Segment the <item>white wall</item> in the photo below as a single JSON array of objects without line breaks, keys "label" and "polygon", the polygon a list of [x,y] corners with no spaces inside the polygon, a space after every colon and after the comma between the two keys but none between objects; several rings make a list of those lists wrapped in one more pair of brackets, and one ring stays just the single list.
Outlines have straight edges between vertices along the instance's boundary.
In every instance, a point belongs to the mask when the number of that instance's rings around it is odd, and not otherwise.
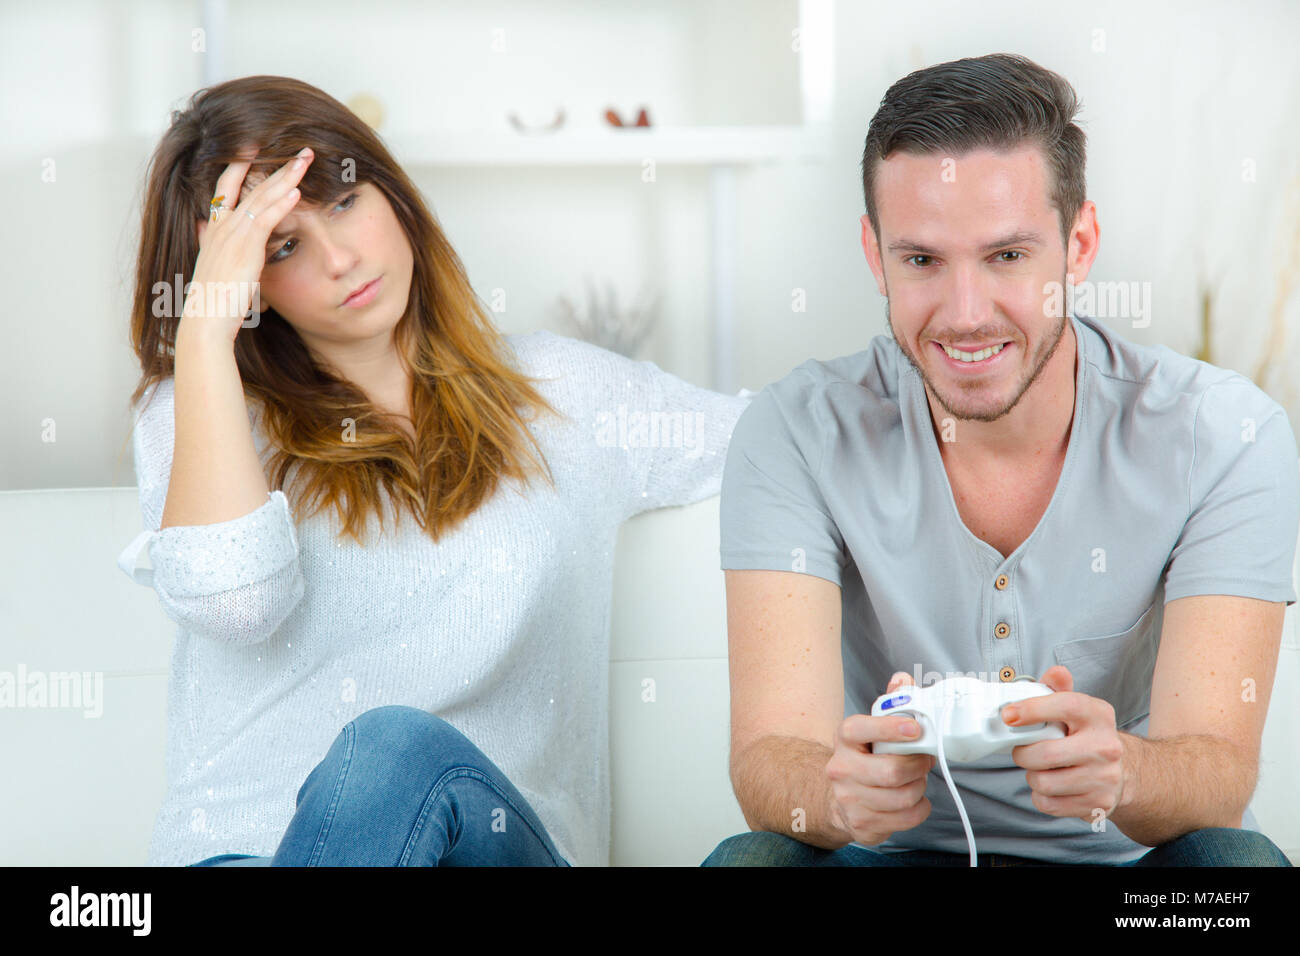
[{"label": "white wall", "polygon": [[[1087,142],[1089,197],[1097,204],[1102,243],[1091,281],[1151,281],[1156,312],[1145,330],[1112,326],[1133,341],[1164,344],[1190,355],[1199,345],[1199,277],[1214,283],[1215,363],[1251,375],[1266,349],[1266,324],[1281,295],[1284,267],[1289,263],[1290,294],[1279,308],[1293,333],[1300,324],[1300,135],[1292,118],[1300,115],[1300,74],[1292,43],[1300,33],[1300,6],[1290,2],[1004,3],[991,7],[947,0],[919,5],[839,1],[836,5],[834,160],[825,169],[759,171],[750,175],[741,196],[743,284],[738,312],[749,329],[737,351],[748,387],[782,376],[802,354],[823,358],[861,350],[873,335],[887,334],[883,305],[858,244],[859,217],[864,211],[858,167],[869,122],[888,86],[914,69],[958,58],[998,52],[1018,52],[1065,76],[1080,94]],[[1274,379],[1262,384],[1300,422],[1300,395],[1293,390],[1297,361],[1290,357]],[[790,288],[808,289],[808,314],[790,313]],[[1243,183],[1240,169],[1244,158],[1256,160],[1257,182]],[[1105,52],[1093,52],[1094,30],[1104,30]]]},{"label": "white wall", "polygon": [[[1097,204],[1103,245],[1091,279],[1151,281],[1156,311],[1150,327],[1120,333],[1189,352],[1199,345],[1199,282],[1212,282],[1216,318],[1215,363],[1252,374],[1265,350],[1270,314],[1300,323],[1300,145],[1294,125],[1300,90],[1291,42],[1300,32],[1300,9],[1288,2],[1040,3],[898,5],[840,0],[835,5],[835,81],[830,162],[741,170],[738,182],[737,381],[755,390],[805,360],[854,352],[885,331],[883,306],[857,244],[862,203],[858,165],[867,125],[887,86],[912,68],[997,51],[1021,52],[1066,76],[1081,94],[1089,143],[1089,195]],[[0,427],[0,489],[132,484],[126,399],[138,375],[126,338],[143,164],[169,114],[203,84],[204,56],[189,49],[202,4],[55,2],[36,6],[0,5],[0,171],[7,186],[0,251],[6,300],[0,319],[6,343]],[[343,100],[367,90],[386,102],[389,128],[502,129],[508,108],[539,118],[563,102],[573,125],[597,125],[607,104],[629,113],[644,102],[657,125],[799,123],[798,61],[788,42],[799,11],[795,0],[632,2],[347,3],[297,2],[274,4],[229,2],[224,77],[263,72],[297,76]],[[650,280],[664,293],[664,324],[643,354],[686,380],[709,385],[708,168],[661,166],[651,189],[632,166],[495,170],[436,167],[412,171],[462,256],[481,296],[505,288],[508,308],[497,318],[506,333],[554,326],[547,313],[557,294],[582,295],[584,276],[613,279],[626,298]],[[1261,384],[1296,417],[1295,361],[1285,354],[1276,374]],[[790,309],[795,288],[806,290],[807,312]],[[506,52],[490,49],[497,28],[505,30]],[[1257,167],[1256,182],[1242,182],[1246,159]],[[43,183],[41,172],[52,158],[58,179]],[[55,421],[57,442],[42,441],[47,420]]]}]

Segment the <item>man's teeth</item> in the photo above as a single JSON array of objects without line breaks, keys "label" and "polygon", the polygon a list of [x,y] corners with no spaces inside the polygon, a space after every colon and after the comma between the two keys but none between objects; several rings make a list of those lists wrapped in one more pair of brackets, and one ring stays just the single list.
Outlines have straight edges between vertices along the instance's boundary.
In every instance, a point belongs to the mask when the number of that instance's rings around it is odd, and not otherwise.
[{"label": "man's teeth", "polygon": [[943,346],[947,354],[951,357],[958,360],[966,362],[973,362],[980,361],[997,354],[1001,351],[1004,346],[1001,344],[987,348],[975,353],[964,352]]}]

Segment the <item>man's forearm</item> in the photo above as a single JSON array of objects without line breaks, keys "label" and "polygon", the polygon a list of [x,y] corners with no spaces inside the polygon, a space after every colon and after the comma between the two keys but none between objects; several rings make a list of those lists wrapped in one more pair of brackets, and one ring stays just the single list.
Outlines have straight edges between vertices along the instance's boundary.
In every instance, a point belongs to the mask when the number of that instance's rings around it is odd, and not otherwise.
[{"label": "man's forearm", "polygon": [[1256,784],[1257,764],[1246,761],[1233,743],[1210,735],[1184,736],[1150,740],[1120,731],[1119,735],[1123,744],[1125,783],[1119,804],[1108,817],[1127,837],[1144,846],[1159,846],[1192,831],[1212,827],[1239,827]]},{"label": "man's forearm", "polygon": [[824,769],[834,753],[830,747],[800,738],[769,736],[752,743],[732,764],[731,777],[737,799],[751,829],[781,833],[808,844],[828,849],[837,849],[851,843],[851,836],[834,822],[832,815],[832,791]]}]

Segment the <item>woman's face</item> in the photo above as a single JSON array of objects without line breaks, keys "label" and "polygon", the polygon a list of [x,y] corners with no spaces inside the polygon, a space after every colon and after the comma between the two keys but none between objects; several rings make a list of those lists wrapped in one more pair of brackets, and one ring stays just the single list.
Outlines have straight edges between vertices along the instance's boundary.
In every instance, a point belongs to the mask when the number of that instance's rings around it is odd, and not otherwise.
[{"label": "woman's face", "polygon": [[[325,355],[367,343],[387,350],[393,330],[406,310],[413,270],[413,256],[409,241],[383,191],[369,182],[346,187],[333,207],[309,207],[300,200],[275,228],[266,248],[266,259],[260,279],[260,298],[295,328],[310,349]],[[348,305],[344,303],[355,290],[378,278],[377,289],[367,291],[364,303]],[[245,183],[245,192],[256,186],[259,180]]]}]

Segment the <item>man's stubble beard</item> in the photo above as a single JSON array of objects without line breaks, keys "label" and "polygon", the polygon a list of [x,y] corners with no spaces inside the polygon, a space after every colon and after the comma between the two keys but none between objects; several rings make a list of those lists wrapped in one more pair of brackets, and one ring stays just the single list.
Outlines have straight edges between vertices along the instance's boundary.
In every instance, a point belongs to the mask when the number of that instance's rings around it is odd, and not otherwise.
[{"label": "man's stubble beard", "polygon": [[[939,391],[903,341],[895,333],[890,316],[888,292],[886,283],[886,321],[892,337],[909,362],[921,377],[928,391],[950,416],[959,421],[993,422],[1008,414],[1019,402],[1025,393],[1034,383],[1059,346],[1068,320],[1068,314],[1063,313],[1049,340],[1039,348],[1040,357],[1011,400],[1002,409],[988,413],[963,413],[953,408],[945,396]],[[1065,275],[1061,281],[1061,288],[1065,289]]]}]

